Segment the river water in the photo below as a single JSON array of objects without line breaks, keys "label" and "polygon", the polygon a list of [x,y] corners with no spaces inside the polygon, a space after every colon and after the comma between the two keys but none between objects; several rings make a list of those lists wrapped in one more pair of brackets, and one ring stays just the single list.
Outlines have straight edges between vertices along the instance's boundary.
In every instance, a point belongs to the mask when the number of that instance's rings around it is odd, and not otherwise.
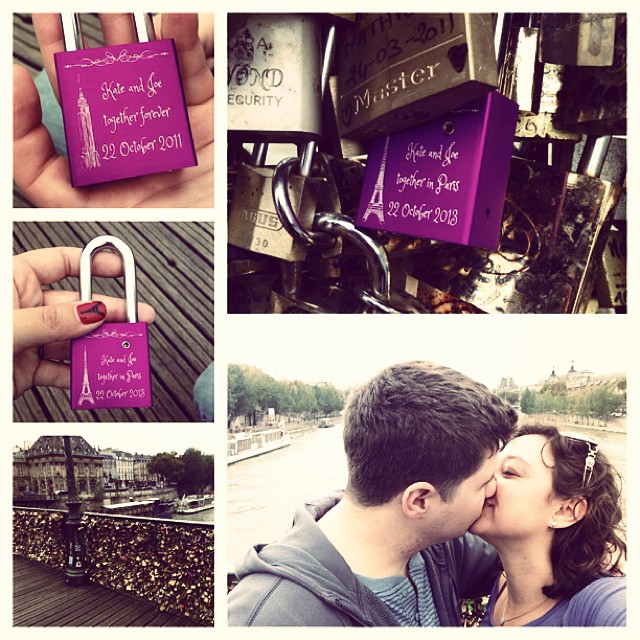
[{"label": "river water", "polygon": [[[291,445],[282,449],[229,465],[228,470],[228,562],[229,568],[252,544],[268,542],[280,536],[291,524],[295,508],[306,499],[324,496],[336,489],[344,488],[346,481],[346,463],[342,446],[342,427],[338,425],[330,428],[312,430],[292,435]],[[581,431],[594,437],[600,442],[600,446],[625,478],[626,454],[626,434],[583,429],[572,426],[571,431]]]}]

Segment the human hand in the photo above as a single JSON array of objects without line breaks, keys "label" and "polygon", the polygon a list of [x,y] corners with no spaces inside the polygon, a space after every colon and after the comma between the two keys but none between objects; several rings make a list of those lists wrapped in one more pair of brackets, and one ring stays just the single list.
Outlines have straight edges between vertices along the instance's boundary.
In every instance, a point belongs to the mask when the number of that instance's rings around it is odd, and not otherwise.
[{"label": "human hand", "polygon": [[[121,182],[100,184],[79,189],[71,186],[67,158],[57,155],[48,131],[42,122],[42,114],[38,92],[28,71],[20,65],[14,65],[14,177],[17,187],[37,207],[212,207],[214,187],[213,171],[214,161],[214,79],[208,68],[204,50],[198,34],[198,14],[163,14],[158,38],[174,38],[198,165],[176,171],[144,176]],[[58,90],[53,54],[64,50],[59,14],[33,14],[34,26],[49,79],[57,96]],[[136,41],[130,14],[100,14],[106,46]]]},{"label": "human hand", "polygon": [[[199,23],[198,32],[205,54],[208,68],[213,72],[214,70],[214,14],[200,13],[198,16]],[[160,33],[161,29],[162,14],[154,14],[153,19],[154,26],[156,33]]]},{"label": "human hand", "polygon": [[[69,340],[89,333],[105,322],[126,322],[125,300],[95,294],[93,302],[78,302],[79,294],[71,291],[55,290],[43,290],[41,286],[53,284],[68,276],[78,276],[81,248],[59,247],[29,251],[14,257],[13,307],[14,311],[14,354],[13,367],[14,399],[33,386],[46,386],[70,388],[70,366],[63,361],[69,360],[70,347]],[[95,255],[92,262],[92,274],[103,277],[117,277],[122,275],[122,263],[120,257],[113,253],[101,251]],[[150,324],[155,318],[155,311],[150,305],[142,303],[138,305],[139,320]]]}]

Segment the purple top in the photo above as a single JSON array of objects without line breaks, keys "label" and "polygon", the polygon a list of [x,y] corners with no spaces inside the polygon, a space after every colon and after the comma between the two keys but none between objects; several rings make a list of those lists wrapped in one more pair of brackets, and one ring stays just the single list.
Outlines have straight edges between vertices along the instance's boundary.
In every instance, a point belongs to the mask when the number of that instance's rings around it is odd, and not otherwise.
[{"label": "purple top", "polygon": [[[570,599],[561,600],[550,610],[540,617],[523,626],[621,626],[626,626],[626,577],[607,577],[596,580],[588,585]],[[480,626],[495,626],[492,619],[496,597],[497,580],[493,587],[487,611]]]}]

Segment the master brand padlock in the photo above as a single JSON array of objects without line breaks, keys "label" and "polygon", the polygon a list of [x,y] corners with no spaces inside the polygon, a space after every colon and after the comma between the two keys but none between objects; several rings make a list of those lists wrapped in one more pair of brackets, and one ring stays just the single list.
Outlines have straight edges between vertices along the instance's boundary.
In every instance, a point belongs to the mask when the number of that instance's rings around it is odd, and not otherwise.
[{"label": "master brand padlock", "polygon": [[320,21],[318,16],[313,14],[228,14],[228,59],[227,66],[228,102],[228,129],[230,138],[246,140],[260,140],[283,142],[316,139],[320,136],[321,65],[322,53]]},{"label": "master brand padlock", "polygon": [[514,133],[518,110],[517,104],[494,91],[430,122],[374,142],[370,149],[357,220],[358,226],[438,240],[487,248],[497,248]]},{"label": "master brand padlock", "polygon": [[170,39],[145,41],[146,25],[152,24],[139,14],[134,15],[140,42],[83,50],[79,18],[77,14],[62,14],[66,51],[54,54],[67,146],[71,185],[77,187],[174,170],[197,165],[174,42]]},{"label": "master brand padlock", "polygon": [[451,110],[497,87],[497,73],[492,14],[420,14],[388,13],[384,14],[364,14],[354,25],[347,28],[340,36],[338,52],[339,74],[339,123],[343,137],[361,141],[371,140],[419,124]]},{"label": "master brand padlock", "polygon": [[91,265],[92,257],[96,252],[106,248],[113,248],[122,256],[124,270],[127,322],[105,323],[91,333],[71,341],[71,381],[70,396],[72,409],[92,409],[150,407],[152,402],[148,338],[148,328],[146,323],[137,321],[137,306],[134,256],[128,245],[118,238],[107,235],[96,237],[85,246],[81,255],[80,268],[80,300],[92,301]]}]

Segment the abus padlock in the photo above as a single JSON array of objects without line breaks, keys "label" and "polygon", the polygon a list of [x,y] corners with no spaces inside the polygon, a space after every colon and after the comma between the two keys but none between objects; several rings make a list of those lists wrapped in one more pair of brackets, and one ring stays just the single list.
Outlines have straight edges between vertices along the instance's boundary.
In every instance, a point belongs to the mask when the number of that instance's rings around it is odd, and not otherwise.
[{"label": "abus padlock", "polygon": [[75,14],[61,14],[66,51],[54,55],[67,148],[71,185],[77,187],[174,170],[197,165],[174,42],[170,39],[154,40],[146,34],[153,24],[141,15],[134,15],[139,42],[83,50],[79,16]]},{"label": "abus padlock", "polygon": [[282,142],[317,139],[320,134],[321,59],[322,49],[319,17],[311,14],[228,14],[228,63],[227,72],[228,94],[228,128],[230,138]]},{"label": "abus padlock", "polygon": [[385,14],[366,14],[341,34],[338,50],[339,123],[343,137],[361,141],[374,139],[432,119],[480,96],[497,87],[497,70],[492,16],[488,14],[433,14],[389,13]]},{"label": "abus padlock", "polygon": [[[305,260],[307,251],[306,247],[295,241],[282,224],[272,196],[272,186],[275,170],[271,167],[257,167],[242,163],[239,168],[231,203],[228,227],[228,242],[233,245],[262,254],[294,262]],[[299,220],[304,227],[311,228],[323,179],[318,177],[305,177],[295,174],[288,177],[288,192]]]},{"label": "abus padlock", "polygon": [[498,246],[513,139],[518,112],[516,103],[494,91],[430,122],[371,143],[357,220],[359,226],[437,240],[494,249]]},{"label": "abus padlock", "polygon": [[80,300],[92,301],[91,261],[95,252],[108,248],[114,249],[122,256],[124,270],[127,322],[105,323],[91,333],[71,341],[71,409],[94,409],[148,407],[152,406],[152,398],[147,323],[137,321],[137,306],[134,256],[127,244],[113,236],[106,235],[95,238],[86,245],[81,255],[80,270]]}]

